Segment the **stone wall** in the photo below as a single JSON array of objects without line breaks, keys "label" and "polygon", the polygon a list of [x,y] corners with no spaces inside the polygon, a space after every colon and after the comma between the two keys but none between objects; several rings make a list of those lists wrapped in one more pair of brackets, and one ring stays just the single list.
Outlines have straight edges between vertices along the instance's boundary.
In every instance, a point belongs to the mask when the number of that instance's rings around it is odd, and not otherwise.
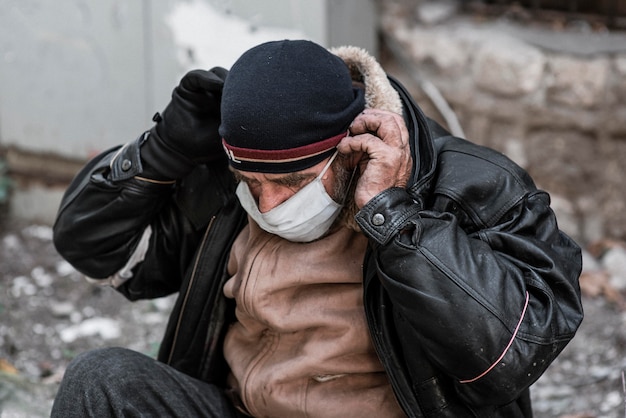
[{"label": "stone wall", "polygon": [[456,114],[467,139],[499,149],[528,170],[540,187],[550,192],[563,229],[583,243],[605,238],[626,239],[626,184],[623,180],[626,155],[626,34],[602,33],[521,26],[510,21],[478,19],[462,14],[453,8],[430,22],[420,21],[416,2],[381,2],[381,28],[389,53],[385,66],[410,86],[427,113],[444,122],[420,88],[421,81],[427,80],[436,86]]}]

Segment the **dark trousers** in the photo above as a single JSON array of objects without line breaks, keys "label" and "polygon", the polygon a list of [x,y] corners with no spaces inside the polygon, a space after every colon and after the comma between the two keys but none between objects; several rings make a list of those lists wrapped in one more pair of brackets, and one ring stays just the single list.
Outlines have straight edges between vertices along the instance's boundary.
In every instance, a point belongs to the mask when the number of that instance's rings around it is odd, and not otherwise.
[{"label": "dark trousers", "polygon": [[53,405],[51,417],[67,418],[76,417],[200,417],[235,417],[240,416],[220,388],[193,378],[138,352],[121,348],[105,348],[84,353],[76,357],[68,366]]}]

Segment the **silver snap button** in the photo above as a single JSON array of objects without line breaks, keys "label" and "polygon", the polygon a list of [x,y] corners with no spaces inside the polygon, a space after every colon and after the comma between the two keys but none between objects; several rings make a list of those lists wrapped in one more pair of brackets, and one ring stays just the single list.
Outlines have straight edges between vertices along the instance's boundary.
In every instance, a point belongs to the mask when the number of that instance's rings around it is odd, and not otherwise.
[{"label": "silver snap button", "polygon": [[384,224],[385,220],[385,218],[382,214],[378,213],[374,215],[372,219],[372,223],[376,226],[380,226]]},{"label": "silver snap button", "polygon": [[123,171],[128,171],[132,166],[132,162],[128,159],[124,159],[122,162],[121,167]]}]

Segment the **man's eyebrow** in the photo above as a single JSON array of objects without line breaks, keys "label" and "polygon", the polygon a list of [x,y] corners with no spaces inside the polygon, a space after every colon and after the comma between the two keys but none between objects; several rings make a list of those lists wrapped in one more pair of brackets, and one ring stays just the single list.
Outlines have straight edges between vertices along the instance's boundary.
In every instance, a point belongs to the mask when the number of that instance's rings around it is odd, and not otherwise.
[{"label": "man's eyebrow", "polygon": [[313,173],[290,173],[282,177],[269,180],[275,183],[286,186],[299,186],[303,182],[317,177],[317,174]]},{"label": "man's eyebrow", "polygon": [[[317,177],[317,173],[289,173],[283,176],[275,178],[269,178],[268,181],[278,184],[286,186],[296,186],[300,185],[304,181],[309,180]],[[256,182],[257,180],[249,178],[244,175],[240,172],[236,170],[229,167],[230,170],[238,181],[252,182]]]}]

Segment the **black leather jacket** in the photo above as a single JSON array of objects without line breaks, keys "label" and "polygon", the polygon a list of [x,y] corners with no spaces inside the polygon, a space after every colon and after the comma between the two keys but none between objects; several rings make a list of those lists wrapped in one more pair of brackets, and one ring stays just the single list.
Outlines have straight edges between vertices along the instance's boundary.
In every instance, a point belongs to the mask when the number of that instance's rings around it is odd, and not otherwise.
[{"label": "black leather jacket", "polygon": [[[580,247],[559,230],[546,193],[537,189],[525,171],[501,154],[454,137],[426,118],[401,85],[391,79],[403,102],[405,119],[411,135],[414,168],[408,189],[387,189],[370,201],[358,214],[356,219],[370,243],[364,262],[364,303],[371,336],[399,402],[408,416],[479,417],[531,416],[529,389],[574,335],[583,317],[578,280],[581,269]],[[225,327],[233,318],[233,308],[222,293],[230,246],[247,219],[234,194],[235,183],[224,161],[200,167],[174,186],[147,183],[133,178],[143,170],[139,152],[144,135],[130,145],[105,152],[91,161],[77,176],[66,192],[54,228],[54,242],[59,252],[80,271],[92,278],[107,278],[122,268],[135,250],[146,227],[151,227],[150,244],[144,260],[133,271],[133,277],[117,288],[130,299],[150,298],[180,291],[160,349],[159,359],[203,380],[222,384],[227,373],[221,350]]]}]

